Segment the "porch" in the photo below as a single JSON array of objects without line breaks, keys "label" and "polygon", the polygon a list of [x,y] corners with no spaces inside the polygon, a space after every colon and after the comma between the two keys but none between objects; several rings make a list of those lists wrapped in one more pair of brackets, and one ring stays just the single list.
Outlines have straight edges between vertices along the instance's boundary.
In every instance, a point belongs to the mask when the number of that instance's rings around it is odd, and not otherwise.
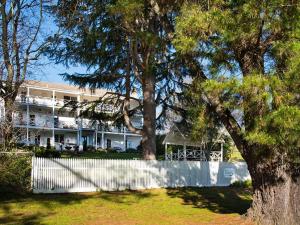
[{"label": "porch", "polygon": [[174,123],[169,132],[166,136],[163,142],[165,146],[165,160],[176,161],[223,161],[223,146],[224,140],[220,138],[213,139],[213,144],[209,145],[207,140],[203,139],[199,141],[192,140],[190,136],[190,131],[187,125],[183,125],[179,123]]}]

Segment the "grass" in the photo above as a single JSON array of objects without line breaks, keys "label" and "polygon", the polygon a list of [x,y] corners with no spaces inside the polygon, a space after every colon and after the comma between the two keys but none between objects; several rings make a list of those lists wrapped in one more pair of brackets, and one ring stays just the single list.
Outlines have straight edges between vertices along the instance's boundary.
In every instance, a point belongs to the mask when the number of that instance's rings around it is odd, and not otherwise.
[{"label": "grass", "polygon": [[109,153],[103,152],[84,152],[76,154],[75,154],[72,152],[63,152],[61,156],[63,158],[88,158],[107,159],[141,159],[141,154],[137,153],[126,153],[128,152],[120,153],[113,153],[107,152]]},{"label": "grass", "polygon": [[142,191],[108,192],[102,192],[90,194],[63,194],[41,195],[13,196],[0,196],[0,224],[9,224],[13,225],[24,224],[57,224],[61,225],[98,224],[110,224],[108,225],[120,224],[124,225],[131,224],[147,225],[160,224],[180,225],[185,224],[196,225],[201,225],[216,224],[221,225],[251,224],[240,217],[241,214],[245,213],[251,202],[251,194],[249,190],[238,188],[230,188],[190,188],[168,189],[158,189]]}]

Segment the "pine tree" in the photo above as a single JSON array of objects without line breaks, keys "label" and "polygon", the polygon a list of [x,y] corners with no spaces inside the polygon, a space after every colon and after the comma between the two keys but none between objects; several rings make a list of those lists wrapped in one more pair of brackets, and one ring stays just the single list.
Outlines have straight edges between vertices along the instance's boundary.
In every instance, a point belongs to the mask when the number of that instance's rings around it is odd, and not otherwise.
[{"label": "pine tree", "polygon": [[298,224],[300,219],[300,212],[297,207],[300,202],[300,179],[299,175],[300,161],[300,110],[299,106],[300,30],[300,6],[298,1],[279,0],[263,1],[254,0],[242,1],[229,1],[217,0],[184,5],[177,20],[175,38],[173,42],[177,50],[182,56],[190,59],[190,71],[195,77],[190,93],[201,104],[197,107],[198,113],[198,119],[204,121],[208,119],[208,114],[221,121],[227,129],[244,159],[247,163],[252,180],[254,193],[252,206],[247,213],[250,217],[261,224]]},{"label": "pine tree", "polygon": [[[95,113],[95,107],[104,103],[119,105],[118,110],[108,118],[117,121],[123,120],[130,131],[142,135],[143,154],[145,159],[155,159],[156,146],[155,141],[155,132],[159,125],[163,124],[166,111],[169,108],[178,109],[172,105],[182,86],[184,77],[181,72],[181,63],[177,56],[171,41],[173,36],[175,12],[179,11],[180,1],[143,1],[139,0],[99,1],[84,0],[80,1],[64,1],[58,1],[57,6],[51,9],[56,18],[58,26],[66,32],[64,36],[54,36],[50,38],[53,44],[46,51],[50,58],[55,59],[57,63],[63,62],[67,65],[71,63],[85,65],[90,68],[90,72],[86,74],[64,74],[66,80],[82,88],[87,87],[91,89],[102,88],[110,89],[107,95],[97,101],[89,102],[90,113],[100,120],[106,116]],[[136,112],[143,112],[143,129],[132,126],[131,118]],[[130,101],[138,102],[136,107],[130,107]],[[137,92],[141,99],[134,97],[132,92]],[[156,112],[157,105],[161,108]]]}]

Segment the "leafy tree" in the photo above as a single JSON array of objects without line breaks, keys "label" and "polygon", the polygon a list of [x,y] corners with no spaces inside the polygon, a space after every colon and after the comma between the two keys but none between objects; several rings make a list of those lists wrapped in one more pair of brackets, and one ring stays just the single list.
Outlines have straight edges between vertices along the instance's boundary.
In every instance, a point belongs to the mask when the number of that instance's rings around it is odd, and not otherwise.
[{"label": "leafy tree", "polygon": [[279,0],[261,1],[255,0],[241,1],[231,0],[227,1],[219,0],[201,1],[184,5],[180,15],[177,19],[174,43],[176,50],[191,61],[189,72],[193,73],[195,78],[190,91],[193,97],[199,101],[201,106],[198,115],[198,119],[204,121],[210,118],[204,115],[209,115],[223,123],[230,134],[241,154],[247,163],[252,180],[254,193],[252,206],[247,213],[250,217],[262,224],[298,224],[300,217],[298,206],[300,199],[300,180],[299,176],[300,160],[300,111],[299,107],[300,29],[300,7],[298,1],[289,0]]},{"label": "leafy tree", "polygon": [[[51,39],[53,45],[45,51],[58,63],[62,62],[66,64],[80,64],[85,65],[90,69],[87,74],[64,74],[65,79],[82,88],[87,87],[91,89],[104,88],[111,90],[103,97],[96,101],[86,103],[87,107],[87,114],[99,120],[110,119],[117,121],[124,121],[129,131],[142,135],[143,154],[145,159],[155,159],[156,146],[155,141],[155,131],[164,121],[166,110],[170,108],[177,109],[172,103],[177,99],[184,78],[181,72],[181,65],[171,42],[174,29],[174,18],[182,1],[158,1],[124,0],[97,1],[85,0],[78,1],[66,0],[60,0],[52,10],[56,16],[58,26],[66,31],[65,35],[61,37],[54,35]],[[113,114],[109,115],[101,113],[97,113],[95,109],[104,104],[110,104],[118,106]],[[143,129],[135,127],[132,122],[132,116],[139,112],[143,114]],[[156,115],[156,106],[160,106],[159,115]],[[142,99],[136,97],[133,93],[137,93]],[[135,102],[135,107],[131,106],[130,102]]]},{"label": "leafy tree", "polygon": [[12,124],[14,107],[14,103],[20,87],[26,79],[28,75],[28,68],[37,60],[40,55],[40,49],[42,45],[40,42],[40,33],[44,11],[42,6],[46,3],[42,0],[22,1],[19,0],[9,1],[4,0],[0,2],[0,19],[1,23],[0,32],[1,37],[0,52],[0,57],[1,61],[0,66],[0,96],[4,103],[5,113],[4,125],[7,129],[4,130],[3,135],[4,144],[5,148],[9,148],[12,144],[13,128]]}]

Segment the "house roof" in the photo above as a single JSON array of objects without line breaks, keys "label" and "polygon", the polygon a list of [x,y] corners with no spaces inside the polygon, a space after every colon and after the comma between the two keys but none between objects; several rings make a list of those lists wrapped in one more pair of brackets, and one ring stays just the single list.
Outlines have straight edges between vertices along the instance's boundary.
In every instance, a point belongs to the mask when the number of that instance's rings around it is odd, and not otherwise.
[{"label": "house roof", "polygon": [[[170,130],[166,135],[165,140],[164,138],[163,144],[181,145],[194,146],[203,146],[207,142],[204,138],[200,140],[193,140],[191,136],[192,124],[187,122],[184,119],[183,121],[177,122],[173,122],[173,125]],[[215,142],[223,142],[223,139],[221,140],[217,138],[216,138]]]},{"label": "house roof", "polygon": [[195,141],[191,139],[191,124],[189,124],[186,122],[180,121],[182,122],[173,122],[173,125],[170,130],[166,135],[165,140],[164,138],[163,144],[183,145],[196,146],[202,146],[204,142],[200,141]]},{"label": "house roof", "polygon": [[73,92],[77,94],[82,94],[99,96],[103,96],[107,91],[108,90],[102,89],[97,89],[93,92],[91,92],[91,90],[87,88],[83,89],[78,88],[77,86],[59,83],[46,82],[42,81],[32,80],[28,80],[24,82],[24,86],[29,86],[37,88],[41,88],[49,90],[56,90],[64,92],[66,91],[69,92]]}]

